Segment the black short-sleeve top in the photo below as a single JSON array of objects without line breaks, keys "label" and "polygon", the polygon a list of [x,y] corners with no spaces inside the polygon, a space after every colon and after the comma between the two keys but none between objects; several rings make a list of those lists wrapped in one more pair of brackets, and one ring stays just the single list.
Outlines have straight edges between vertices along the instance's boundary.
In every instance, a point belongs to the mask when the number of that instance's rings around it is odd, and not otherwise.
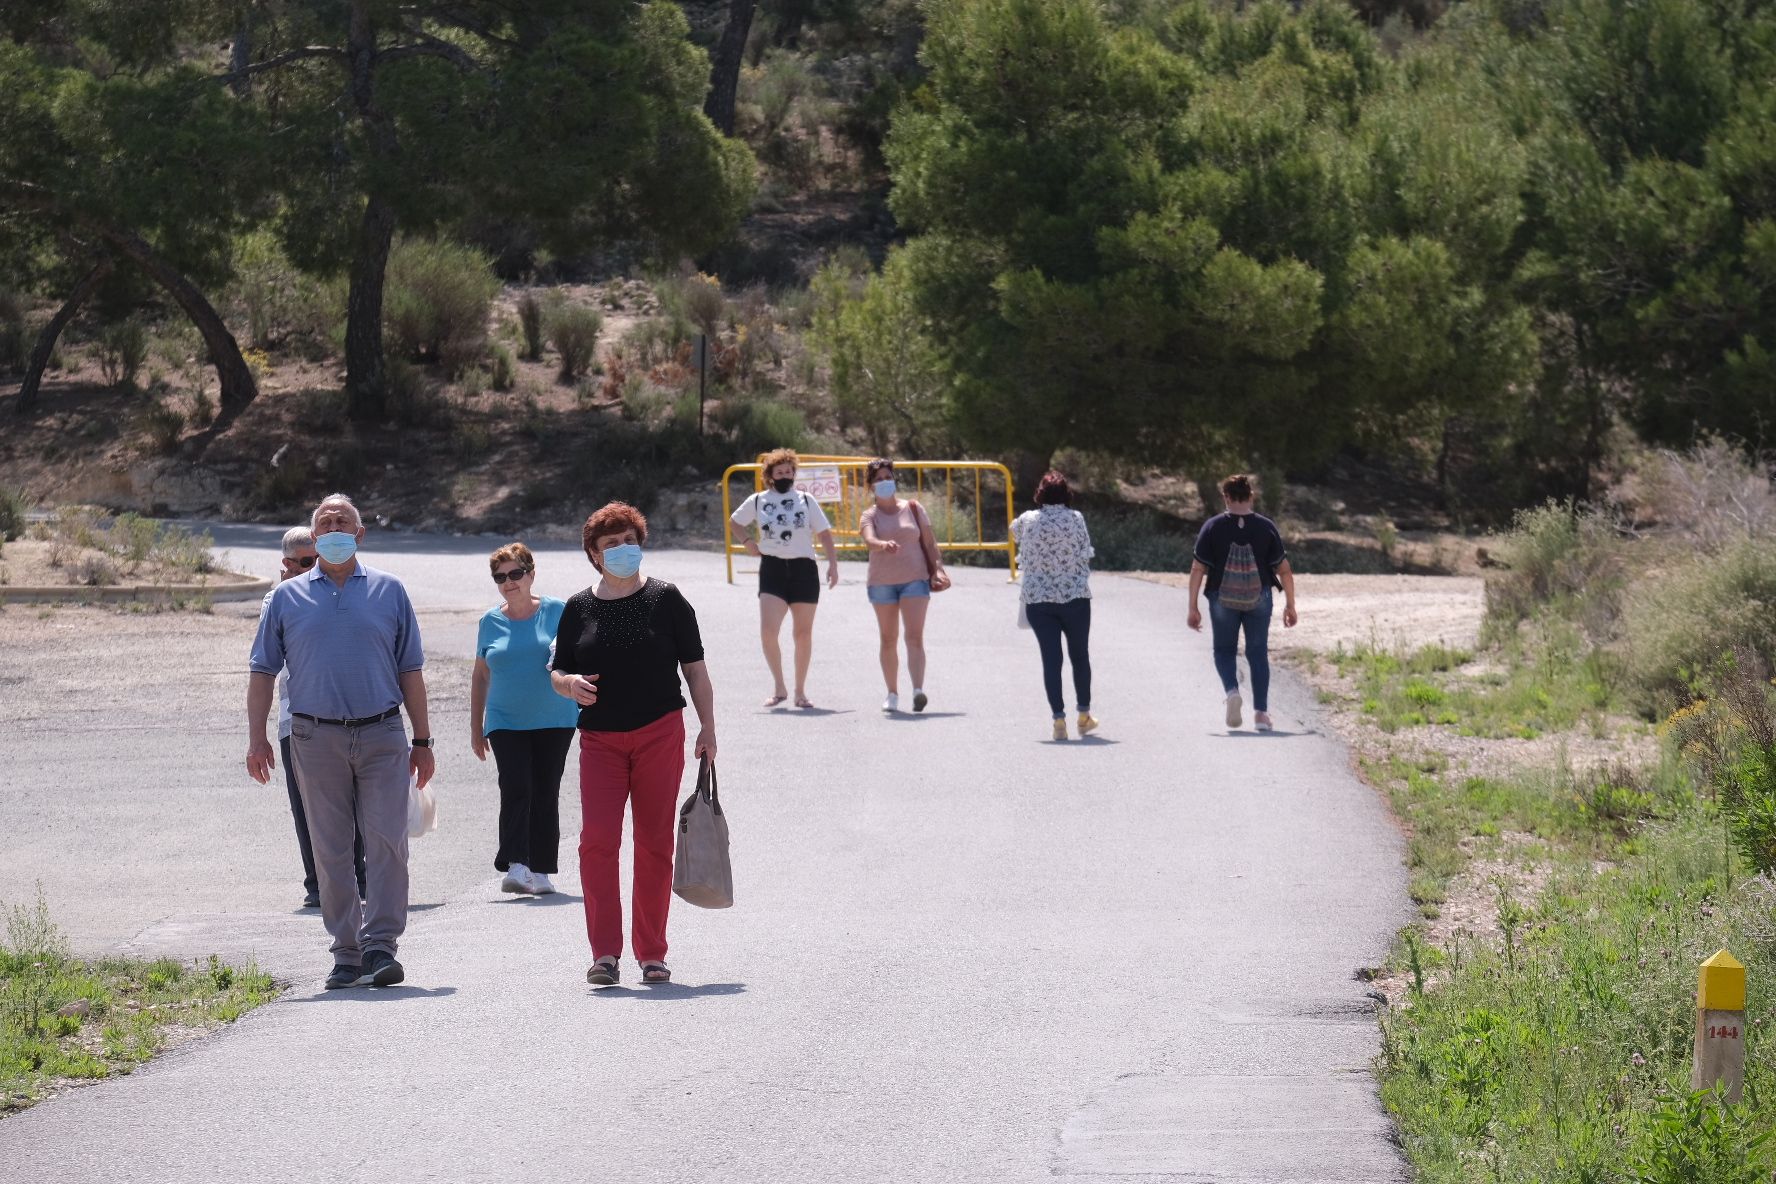
[{"label": "black short-sleeve top", "polygon": [[598,698],[594,704],[580,709],[577,727],[587,731],[619,732],[636,730],[686,706],[680,683],[680,665],[705,659],[695,612],[680,591],[670,583],[648,577],[638,591],[619,599],[599,599],[590,588],[568,599],[557,633],[551,669],[588,676],[597,675]]},{"label": "black short-sleeve top", "polygon": [[1286,549],[1278,529],[1273,521],[1259,514],[1236,516],[1223,512],[1211,518],[1202,527],[1195,545],[1194,558],[1208,569],[1206,592],[1212,595],[1218,591],[1231,547],[1238,542],[1250,546],[1265,588],[1282,588],[1276,570],[1286,558]]}]

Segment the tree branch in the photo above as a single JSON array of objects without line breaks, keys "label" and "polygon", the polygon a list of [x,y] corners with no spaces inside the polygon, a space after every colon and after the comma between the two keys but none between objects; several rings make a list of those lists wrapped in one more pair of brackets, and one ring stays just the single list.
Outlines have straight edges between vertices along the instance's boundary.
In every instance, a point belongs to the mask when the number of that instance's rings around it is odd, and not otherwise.
[{"label": "tree branch", "polygon": [[321,58],[328,58],[340,61],[348,60],[344,50],[329,46],[306,46],[294,49],[240,69],[212,76],[213,81],[231,83],[302,60]]},{"label": "tree branch", "polygon": [[483,68],[470,54],[459,47],[418,29],[404,25],[404,31],[409,35],[420,39],[420,43],[396,46],[380,50],[374,55],[376,64],[418,56],[436,57],[450,62],[465,73],[477,73]]}]

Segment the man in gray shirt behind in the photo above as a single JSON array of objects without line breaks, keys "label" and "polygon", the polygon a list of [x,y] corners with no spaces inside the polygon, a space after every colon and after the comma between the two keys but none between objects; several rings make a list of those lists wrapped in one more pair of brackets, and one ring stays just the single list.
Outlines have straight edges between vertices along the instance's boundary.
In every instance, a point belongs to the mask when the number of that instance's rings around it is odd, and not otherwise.
[{"label": "man in gray shirt behind", "polygon": [[[280,583],[265,605],[250,656],[247,772],[266,784],[276,763],[266,729],[278,672],[285,667],[292,720],[291,750],[318,873],[323,921],[331,937],[334,965],[324,984],[330,990],[364,983],[385,987],[403,981],[404,971],[396,956],[408,909],[407,787],[410,774],[424,787],[434,772],[418,622],[405,589],[397,578],[359,563],[355,551],[365,532],[360,514],[349,498],[336,493],[323,500],[310,518],[319,559],[313,571]],[[367,898],[359,902],[353,854],[360,827],[364,846]],[[411,747],[399,713],[404,705],[415,729]]]}]

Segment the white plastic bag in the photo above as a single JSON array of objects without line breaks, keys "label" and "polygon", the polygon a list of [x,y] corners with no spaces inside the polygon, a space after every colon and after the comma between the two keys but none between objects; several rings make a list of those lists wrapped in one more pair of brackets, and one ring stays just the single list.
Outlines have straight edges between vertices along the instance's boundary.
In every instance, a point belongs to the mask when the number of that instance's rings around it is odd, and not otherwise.
[{"label": "white plastic bag", "polygon": [[437,829],[437,807],[434,793],[429,783],[425,788],[418,787],[417,778],[414,774],[410,779],[408,802],[408,833],[410,838],[417,838]]}]

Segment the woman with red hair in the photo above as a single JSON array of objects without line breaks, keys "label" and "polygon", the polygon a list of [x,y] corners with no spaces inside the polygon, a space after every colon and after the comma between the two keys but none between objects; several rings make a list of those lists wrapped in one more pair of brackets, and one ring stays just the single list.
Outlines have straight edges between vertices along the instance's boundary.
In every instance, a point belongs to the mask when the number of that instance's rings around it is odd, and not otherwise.
[{"label": "woman with red hair", "polygon": [[1045,689],[1052,714],[1052,737],[1056,742],[1068,740],[1062,679],[1063,637],[1072,668],[1076,701],[1078,734],[1082,738],[1100,726],[1091,712],[1092,676],[1089,653],[1089,637],[1091,622],[1090,561],[1094,554],[1084,516],[1070,507],[1072,492],[1065,476],[1052,470],[1041,479],[1035,497],[1036,508],[1018,517],[1011,528],[1019,553],[1022,610],[1030,628],[1035,633],[1042,656]]},{"label": "woman with red hair", "polygon": [[588,935],[594,959],[586,980],[597,987],[616,984],[624,941],[618,863],[625,806],[631,811],[634,845],[631,933],[643,983],[668,982],[666,926],[671,894],[676,799],[684,768],[683,680],[701,723],[694,754],[714,760],[716,749],[713,693],[694,610],[674,585],[639,574],[648,525],[638,509],[614,501],[591,515],[582,529],[582,545],[600,580],[566,602],[556,640],[551,677],[555,691],[579,705],[582,829],[578,852]]}]

